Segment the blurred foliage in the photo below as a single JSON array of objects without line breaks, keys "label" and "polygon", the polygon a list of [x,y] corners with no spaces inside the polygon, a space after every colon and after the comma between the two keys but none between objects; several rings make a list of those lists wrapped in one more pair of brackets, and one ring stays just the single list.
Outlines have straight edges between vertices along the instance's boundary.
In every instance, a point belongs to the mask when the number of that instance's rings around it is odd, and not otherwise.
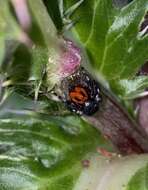
[{"label": "blurred foliage", "polygon": [[[64,109],[61,103],[53,101],[45,88],[45,84],[41,86],[42,83],[45,83],[45,67],[48,61],[50,49],[56,48],[54,43],[57,38],[57,32],[55,27],[44,6],[41,1],[29,1],[29,9],[32,20],[31,27],[28,33],[24,33],[21,24],[19,27],[19,20],[14,14],[12,4],[10,7],[10,1],[0,1],[0,42],[1,47],[0,68],[0,134],[0,190],[25,189],[45,189],[49,188],[60,189],[68,189],[73,188],[76,179],[79,175],[83,167],[81,163],[87,154],[96,151],[96,147],[100,145],[104,146],[107,143],[102,138],[97,131],[81,119],[75,116],[68,116],[64,115]],[[29,42],[34,43],[32,49]],[[30,42],[23,40],[29,38]],[[69,176],[69,169],[70,168],[71,173]],[[63,186],[61,183],[63,180]],[[24,34],[26,35],[24,39]]]},{"label": "blurred foliage", "polygon": [[57,117],[52,117],[48,116],[45,120],[34,120],[33,117],[28,115],[29,117],[24,120],[12,120],[10,119],[1,121],[0,126],[0,131],[1,135],[0,140],[0,190],[9,190],[16,189],[14,190],[27,189],[33,190],[42,189],[50,189],[51,187],[56,190],[59,189],[72,189],[75,184],[75,180],[79,175],[81,171],[83,166],[81,162],[89,152],[94,151],[98,145],[103,143],[103,139],[98,140],[98,132],[92,128],[86,123],[79,118],[73,117],[67,117],[63,118]]},{"label": "blurred foliage", "polygon": [[[96,153],[96,147],[102,147],[112,151],[113,149],[109,143],[101,137],[100,133],[90,125],[80,118],[69,113],[63,108],[61,103],[54,100],[47,90],[46,77],[46,66],[50,57],[52,52],[56,52],[54,56],[58,53],[58,48],[59,33],[66,36],[70,35],[79,41],[88,55],[93,71],[100,73],[106,78],[115,93],[123,99],[132,99],[140,95],[147,86],[148,82],[147,77],[134,77],[135,74],[147,58],[147,49],[148,35],[142,36],[138,30],[148,6],[147,0],[136,0],[127,6],[121,9],[116,9],[110,0],[88,0],[82,1],[66,0],[62,1],[54,0],[28,0],[28,13],[31,17],[31,25],[28,31],[24,31],[18,19],[13,6],[9,0],[1,0],[0,3],[0,189],[3,190],[45,190],[50,189],[57,190],[66,190],[74,189],[78,190],[80,186],[76,189],[75,186],[82,171],[86,170],[81,162]],[[129,184],[128,190],[132,190],[135,179],[144,174],[137,173]],[[142,157],[135,166],[143,167],[139,163],[144,163],[145,158]],[[66,28],[73,28],[65,32]],[[99,165],[103,161],[99,158]],[[92,169],[93,171],[96,175],[96,170]],[[119,168],[118,172],[122,175]]]},{"label": "blurred foliage", "polygon": [[[147,10],[148,4],[147,0],[136,0],[132,2],[127,6],[119,9],[113,5],[112,1],[108,0],[103,0],[99,1],[91,0],[82,1],[82,2],[76,10],[71,9],[76,3],[72,0],[64,0],[64,4],[68,14],[64,16],[72,21],[70,22],[76,23],[72,28],[73,35],[83,44],[84,48],[87,52],[90,60],[90,63],[94,69],[109,81],[111,87],[116,83],[113,88],[114,92],[121,94],[117,89],[122,88],[120,80],[124,79],[129,80],[134,80],[135,75],[139,70],[144,63],[148,58],[147,50],[148,39],[148,35],[143,35],[140,29],[140,25],[144,19]],[[137,88],[137,97],[139,93]],[[136,95],[136,88],[135,93]]]},{"label": "blurred foliage", "polygon": [[144,167],[139,169],[132,178],[128,184],[128,186],[127,190],[131,190],[136,189],[141,190],[148,189],[148,179],[147,181],[148,177],[148,164]]},{"label": "blurred foliage", "polygon": [[[136,77],[135,77],[131,80],[124,79],[119,81],[114,81],[112,84],[112,89],[120,96],[125,100],[131,100],[141,96],[145,88],[146,90],[148,86],[148,77],[146,76],[138,76]],[[113,89],[114,87],[115,84],[115,89]],[[118,85],[116,84],[117,82],[118,84]]]},{"label": "blurred foliage", "polygon": [[47,9],[49,14],[50,14],[50,18],[51,17],[59,32],[61,32],[61,31],[63,28],[63,21],[61,17],[61,11],[63,11],[59,9],[63,7],[61,7],[62,5],[62,1],[54,0],[43,0],[44,3]]}]

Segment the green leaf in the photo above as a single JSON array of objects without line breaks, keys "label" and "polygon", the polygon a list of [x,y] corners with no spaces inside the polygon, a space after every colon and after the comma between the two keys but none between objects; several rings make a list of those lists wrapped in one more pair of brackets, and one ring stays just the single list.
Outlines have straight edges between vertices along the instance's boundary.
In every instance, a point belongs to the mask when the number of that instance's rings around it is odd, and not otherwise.
[{"label": "green leaf", "polygon": [[[18,46],[17,47],[13,53],[13,60],[11,56],[10,63],[10,64],[8,68],[7,69],[7,73],[8,77],[10,77],[13,82],[22,82],[26,81],[29,77],[30,76],[31,64],[31,55],[29,49],[23,44],[18,44]],[[7,57],[8,59],[8,54],[6,55]],[[10,49],[7,50],[10,51]]]},{"label": "green leaf", "polygon": [[[81,119],[77,117],[68,116],[63,118],[61,117],[52,117],[48,116],[45,120],[35,120],[29,117],[24,120],[9,119],[1,120],[0,125],[0,189],[3,190],[36,190],[40,189],[44,190],[48,189],[59,190],[82,190],[88,188],[91,190],[101,190],[110,187],[111,190],[123,189],[128,182],[132,175],[134,175],[139,169],[147,164],[147,155],[138,156],[138,155],[119,158],[115,156],[112,162],[96,153],[96,148],[102,146],[105,141],[100,137],[98,132]],[[88,166],[83,164],[88,161]]]},{"label": "green leaf", "polygon": [[5,44],[4,39],[0,37],[0,66],[2,62],[4,57],[5,51]]},{"label": "green leaf", "polygon": [[146,166],[138,170],[136,173],[131,179],[128,184],[127,190],[147,190],[148,188],[148,163]]},{"label": "green leaf", "polygon": [[34,101],[30,99],[26,98],[21,95],[16,93],[17,92],[5,91],[5,95],[3,97],[1,101],[0,108],[0,119],[20,118],[25,118],[29,116],[31,117],[35,116],[36,113],[42,113],[43,111],[47,106],[44,102]]},{"label": "green leaf", "polygon": [[[31,0],[28,4],[31,12],[32,18],[32,32],[30,33],[35,43],[35,45],[32,50],[33,59],[32,60],[32,69],[31,78],[38,80],[36,79],[42,80],[45,69],[46,64],[48,64],[48,60],[50,56],[53,56],[53,52],[55,53],[55,57],[57,53],[58,55],[59,48],[57,47],[58,41],[57,30],[54,24],[52,19],[55,18],[55,21],[58,17],[57,12],[58,12],[57,1],[51,2],[49,4],[48,0],[44,0],[45,5],[44,5],[42,1],[40,0],[35,1]],[[33,27],[35,26],[39,29],[37,34]],[[42,43],[38,43],[39,38],[42,38],[40,39]],[[48,15],[47,9],[51,14],[52,15]],[[41,35],[38,36],[38,33]],[[45,7],[46,4],[47,7]]]},{"label": "green leaf", "polygon": [[[104,69],[101,65],[101,69],[105,74],[106,75],[110,75],[110,78],[131,78],[138,70],[144,63],[145,61],[148,57],[146,53],[147,50],[148,36],[144,37],[140,36],[140,24],[143,20],[145,14],[148,8],[148,2],[144,0],[140,1],[139,0],[135,0],[130,4],[126,7],[121,10],[120,14],[119,14],[110,28],[108,32],[107,39],[106,55],[104,60],[105,64]],[[114,76],[115,73],[116,75],[116,70],[119,74],[119,76]],[[109,69],[109,67],[114,68],[114,72],[113,73],[111,69]]]},{"label": "green leaf", "polygon": [[50,14],[51,18],[56,26],[58,31],[61,31],[63,27],[63,22],[61,17],[60,8],[60,3],[62,3],[62,0],[61,2],[57,0],[43,0],[44,3],[47,9],[49,14]]},{"label": "green leaf", "polygon": [[[1,69],[0,67],[2,78],[4,78],[4,82],[11,84],[17,82],[22,82],[26,81],[29,77],[31,64],[31,55],[29,51],[28,47],[25,46],[21,41],[25,35],[24,33],[18,24],[11,8],[12,8],[9,1],[8,0],[4,1],[0,1],[0,38],[1,50],[0,61]],[[6,82],[5,79],[9,79]]]},{"label": "green leaf", "polygon": [[38,118],[44,119],[42,118],[47,117],[47,118],[52,115],[58,115],[62,116],[69,115],[69,113],[67,110],[63,110],[65,109],[64,105],[60,102],[52,101],[54,100],[42,98],[43,99],[39,101],[33,100],[31,99],[33,98],[29,98],[30,91],[29,93],[28,89],[17,87],[16,86],[15,91],[15,93],[13,88],[13,91],[6,91],[5,89],[3,97],[1,98],[0,107],[0,119],[17,119],[24,119],[30,117],[39,119]]},{"label": "green leaf", "polygon": [[98,139],[98,132],[93,128],[77,117],[73,117],[69,116],[64,118],[56,117],[48,117],[48,120],[41,121],[32,119],[29,117],[25,121],[19,120],[1,120],[0,125],[0,190],[13,190],[11,189],[19,190],[24,190],[28,189],[32,190],[43,189],[41,190],[50,189],[59,190],[68,189],[68,190],[72,189],[83,168],[82,162],[86,155],[96,151],[96,147],[105,141]]},{"label": "green leaf", "polygon": [[5,46],[6,40],[19,40],[21,36],[21,31],[12,14],[10,10],[10,6],[8,1],[6,0],[4,1],[0,1],[0,65],[1,65],[5,55]]},{"label": "green leaf", "polygon": [[32,65],[31,74],[31,78],[35,80],[40,79],[44,78],[43,77],[43,73],[44,75],[46,65],[48,62],[48,49],[45,47],[37,46],[33,48],[32,51]]},{"label": "green leaf", "polygon": [[[39,38],[38,34],[41,36],[42,36],[42,42],[45,46],[49,48],[55,46],[53,45],[57,43],[57,32],[56,28],[47,11],[46,8],[41,0],[37,0],[35,1],[32,0],[28,1],[29,8],[32,14],[32,21],[34,25],[32,26],[32,31],[33,29],[32,34],[31,36],[37,40],[39,39]],[[38,33],[37,33],[34,32],[33,26],[35,26],[38,28]],[[35,35],[36,37],[32,36]]]},{"label": "green leaf", "polygon": [[6,38],[10,40],[10,39],[14,39],[14,38],[18,39],[20,34],[20,29],[12,14],[10,10],[10,5],[8,0],[4,0],[6,1],[0,1],[0,36],[4,38]]},{"label": "green leaf", "polygon": [[117,81],[112,82],[112,87],[113,91],[117,94],[123,99],[132,99],[140,97],[144,91],[148,86],[148,77],[146,76],[138,76],[140,77],[135,77],[133,80],[129,80],[125,79]]},{"label": "green leaf", "polygon": [[[45,72],[45,65],[47,66],[46,69],[51,72],[47,72],[51,74],[52,75],[55,71],[56,73],[57,66],[59,63],[59,59],[61,52],[61,50],[64,45],[64,40],[63,40],[58,36],[58,32],[49,14],[48,13],[46,8],[42,0],[37,0],[35,1],[31,0],[28,2],[28,6],[31,14],[32,20],[32,26],[30,30],[29,34],[31,38],[34,42],[35,44],[32,51],[33,55],[32,64],[33,64],[32,71],[32,78],[39,80],[39,84],[40,83],[43,77],[43,73]],[[48,84],[48,85],[51,90],[57,81],[53,81],[55,82],[50,82],[53,84]]]},{"label": "green leaf", "polygon": [[[135,0],[131,3],[125,7],[119,10],[115,9],[111,0],[84,0],[81,4],[72,14],[71,18],[72,22],[76,21],[76,23],[72,30],[74,34],[82,43],[88,54],[91,63],[95,69],[105,76],[107,80],[131,78],[144,63],[147,58],[148,45],[148,35],[141,36],[140,29],[140,24],[143,20],[145,14],[148,9],[148,4],[147,0]],[[64,0],[65,4],[65,9],[67,9],[74,5],[75,1]]]}]

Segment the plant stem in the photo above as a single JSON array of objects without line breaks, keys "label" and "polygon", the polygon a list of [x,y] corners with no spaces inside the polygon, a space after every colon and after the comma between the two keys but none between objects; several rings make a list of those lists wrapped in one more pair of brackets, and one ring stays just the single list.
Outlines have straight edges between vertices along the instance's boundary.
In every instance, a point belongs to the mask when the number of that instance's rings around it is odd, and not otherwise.
[{"label": "plant stem", "polygon": [[148,137],[146,133],[144,133],[143,129],[138,126],[137,125],[129,116],[126,112],[119,104],[115,99],[114,97],[110,97],[107,92],[106,93],[103,89],[102,98],[102,105],[100,105],[100,110],[94,115],[90,117],[85,117],[88,122],[92,124],[98,129],[102,132],[102,134],[108,138],[115,146],[119,152],[123,155],[127,155],[135,153],[141,154],[139,153],[144,153],[148,152]]}]

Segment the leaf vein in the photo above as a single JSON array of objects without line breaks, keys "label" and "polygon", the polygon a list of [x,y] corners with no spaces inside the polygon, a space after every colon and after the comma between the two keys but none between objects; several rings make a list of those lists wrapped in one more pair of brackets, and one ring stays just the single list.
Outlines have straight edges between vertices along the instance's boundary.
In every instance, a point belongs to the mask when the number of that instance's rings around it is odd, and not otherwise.
[{"label": "leaf vein", "polygon": [[85,48],[86,47],[90,40],[93,34],[94,30],[95,19],[97,10],[97,7],[100,2],[100,0],[96,1],[98,2],[94,2],[94,8],[92,20],[91,26],[91,30],[89,35],[85,42],[84,43]]}]

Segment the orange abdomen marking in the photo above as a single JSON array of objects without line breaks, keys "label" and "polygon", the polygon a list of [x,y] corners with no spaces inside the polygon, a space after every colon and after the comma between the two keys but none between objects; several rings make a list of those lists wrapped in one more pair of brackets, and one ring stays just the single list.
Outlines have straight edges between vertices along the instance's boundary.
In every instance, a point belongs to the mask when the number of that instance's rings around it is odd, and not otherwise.
[{"label": "orange abdomen marking", "polygon": [[72,101],[79,104],[84,104],[88,99],[88,95],[86,91],[83,87],[75,87],[74,90],[69,93],[69,95]]}]

